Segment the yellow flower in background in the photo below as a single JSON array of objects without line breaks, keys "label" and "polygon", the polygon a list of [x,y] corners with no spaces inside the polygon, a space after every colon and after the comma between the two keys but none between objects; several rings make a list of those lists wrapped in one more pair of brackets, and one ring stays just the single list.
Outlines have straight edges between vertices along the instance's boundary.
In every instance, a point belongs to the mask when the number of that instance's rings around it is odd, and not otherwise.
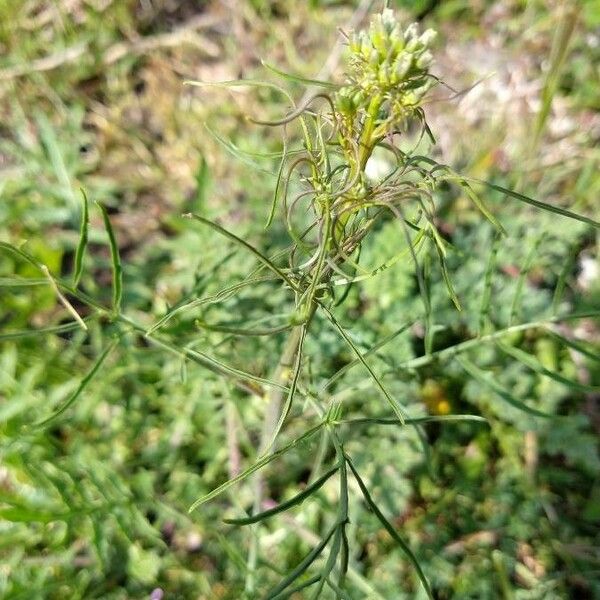
[{"label": "yellow flower in background", "polygon": [[436,415],[446,415],[452,412],[452,408],[451,403],[447,397],[445,387],[441,384],[432,379],[427,379],[421,388],[421,398],[430,413]]}]

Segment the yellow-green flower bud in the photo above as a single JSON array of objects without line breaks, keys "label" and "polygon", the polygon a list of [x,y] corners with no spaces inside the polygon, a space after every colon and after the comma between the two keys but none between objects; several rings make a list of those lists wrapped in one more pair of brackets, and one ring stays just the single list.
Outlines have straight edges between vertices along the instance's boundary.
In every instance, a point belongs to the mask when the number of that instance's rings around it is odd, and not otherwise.
[{"label": "yellow-green flower bud", "polygon": [[419,39],[420,39],[421,44],[425,47],[429,47],[435,39],[437,36],[437,32],[432,29],[428,29],[422,34],[421,35]]},{"label": "yellow-green flower bud", "polygon": [[433,60],[433,56],[429,51],[425,51],[416,61],[416,66],[420,69],[426,70],[431,64]]}]

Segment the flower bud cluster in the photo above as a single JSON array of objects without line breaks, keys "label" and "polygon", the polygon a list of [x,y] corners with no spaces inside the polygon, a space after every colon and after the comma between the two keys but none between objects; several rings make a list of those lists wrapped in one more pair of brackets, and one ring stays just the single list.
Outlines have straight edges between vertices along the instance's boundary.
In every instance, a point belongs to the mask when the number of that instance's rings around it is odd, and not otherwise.
[{"label": "flower bud cluster", "polygon": [[338,109],[345,115],[350,116],[367,107],[371,99],[378,94],[388,105],[388,112],[399,112],[403,114],[387,114],[391,120],[407,117],[419,103],[434,81],[429,75],[428,70],[433,59],[430,48],[437,33],[430,29],[420,34],[416,23],[412,24],[403,32],[391,9],[385,9],[382,13],[374,17],[368,31],[353,34],[349,44],[350,52],[347,85],[341,88],[336,97]]}]

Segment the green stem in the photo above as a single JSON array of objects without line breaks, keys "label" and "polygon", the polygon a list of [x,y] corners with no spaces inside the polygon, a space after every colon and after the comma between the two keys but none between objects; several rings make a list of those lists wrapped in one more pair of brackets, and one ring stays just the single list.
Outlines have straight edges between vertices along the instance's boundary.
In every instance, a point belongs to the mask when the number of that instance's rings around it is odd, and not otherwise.
[{"label": "green stem", "polygon": [[[274,449],[271,442],[277,426],[285,392],[281,389],[270,389],[266,395],[267,404],[261,432],[259,451],[259,456],[272,453]],[[298,325],[292,329],[287,339],[273,377],[273,381],[280,382],[284,387],[287,383],[298,352],[304,325]],[[246,594],[255,594],[255,574],[258,557],[258,540],[257,529],[260,524],[254,524],[251,531],[252,539],[247,563],[248,569],[245,587]],[[253,513],[257,515],[262,509],[264,481],[262,473],[257,473],[254,478],[253,487],[254,496]]]}]

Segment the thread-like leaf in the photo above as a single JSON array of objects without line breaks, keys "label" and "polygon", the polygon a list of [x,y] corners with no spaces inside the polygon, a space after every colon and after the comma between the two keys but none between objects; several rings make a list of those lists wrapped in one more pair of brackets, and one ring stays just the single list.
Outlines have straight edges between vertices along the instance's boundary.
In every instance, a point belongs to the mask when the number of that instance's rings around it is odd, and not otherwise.
[{"label": "thread-like leaf", "polygon": [[331,469],[297,495],[287,501],[283,502],[276,506],[263,512],[248,517],[235,519],[224,519],[224,522],[231,525],[243,526],[262,521],[287,510],[302,503],[306,499],[317,491],[338,471],[339,467],[337,465]]},{"label": "thread-like leaf", "polygon": [[43,285],[47,285],[47,279],[43,278],[32,278],[10,277],[0,277],[0,287],[31,287]]},{"label": "thread-like leaf", "polygon": [[[363,353],[361,354],[365,359],[376,352],[395,339],[399,335],[408,329],[414,322],[410,322],[401,326],[401,327],[391,334],[382,339],[372,347]],[[340,378],[351,369],[359,364],[363,363],[357,358],[342,367],[324,383],[321,387],[322,392],[329,388],[332,384]]]},{"label": "thread-like leaf", "polygon": [[307,325],[306,323],[301,326],[300,336],[296,353],[293,375],[289,390],[279,418],[271,434],[267,448],[270,449],[275,442],[291,409],[297,388],[302,364],[303,349],[307,331]]},{"label": "thread-like leaf", "polygon": [[320,579],[320,575],[318,574],[307,579],[303,582],[289,589],[282,592],[273,598],[273,600],[284,600],[302,591],[318,582]]},{"label": "thread-like leaf", "polygon": [[[406,424],[424,424],[432,422],[476,422],[489,423],[486,418],[476,415],[457,415],[435,415],[412,418],[407,418],[405,421]],[[366,417],[340,421],[339,424],[346,425],[378,424],[379,425],[397,425],[397,419],[389,417]]]},{"label": "thread-like leaf", "polygon": [[491,301],[493,276],[496,265],[497,254],[499,249],[500,240],[500,236],[497,232],[493,239],[492,245],[487,263],[484,277],[482,298],[479,313],[479,335],[481,335],[485,329],[486,321],[489,317],[489,312]]},{"label": "thread-like leaf", "polygon": [[250,158],[232,142],[216,132],[206,123],[204,125],[206,129],[215,140],[229,153],[235,158],[241,162],[254,170],[262,172],[271,175],[275,175],[272,171],[263,167],[263,166]]},{"label": "thread-like leaf", "polygon": [[122,268],[118,246],[112,225],[106,208],[101,203],[97,203],[102,215],[104,225],[108,236],[111,255],[113,278],[113,298],[112,302],[113,312],[118,315],[121,311],[122,291]]},{"label": "thread-like leaf", "polygon": [[582,342],[578,340],[574,340],[565,336],[561,335],[554,331],[548,328],[548,331],[555,339],[579,353],[594,361],[600,362],[600,354],[594,352],[588,349]]},{"label": "thread-like leaf", "polygon": [[516,398],[507,390],[497,382],[495,378],[479,368],[475,364],[465,357],[456,357],[457,361],[466,372],[478,382],[491,390],[498,396],[512,406],[522,411],[537,417],[552,418],[556,418],[556,416],[538,410],[530,407],[520,400]]},{"label": "thread-like leaf", "polygon": [[248,329],[225,324],[210,324],[200,319],[196,319],[195,322],[198,328],[225,333],[237,336],[259,336],[270,336],[290,329],[293,325],[287,324],[270,328],[264,328]]},{"label": "thread-like leaf", "polygon": [[594,220],[590,218],[563,208],[558,206],[552,205],[542,201],[534,199],[525,195],[496,184],[487,181],[469,178],[469,180],[479,183],[501,193],[505,194],[522,202],[549,212],[585,223],[597,229],[600,229],[600,222]]},{"label": "thread-like leaf", "polygon": [[285,166],[287,162],[288,151],[287,144],[287,136],[284,135],[283,142],[283,151],[277,174],[277,178],[270,209],[264,229],[268,229],[272,222],[275,214],[278,199]]},{"label": "thread-like leaf", "polygon": [[275,274],[286,283],[292,289],[297,290],[297,285],[280,269],[267,257],[253,246],[247,242],[218,224],[212,221],[194,213],[189,213],[182,216],[196,220],[208,226],[225,237],[233,241],[254,255],[261,263]]},{"label": "thread-like leaf", "polygon": [[114,340],[109,344],[96,360],[94,364],[88,373],[82,380],[77,388],[67,401],[57,409],[47,418],[34,424],[34,427],[44,427],[53,421],[70,407],[75,402],[90,383],[108,356],[117,345],[120,340]]},{"label": "thread-like leaf", "polygon": [[188,302],[184,302],[173,307],[167,314],[162,317],[147,330],[147,335],[150,335],[163,326],[173,318],[183,312],[205,305],[217,303],[227,299],[243,288],[265,282],[273,281],[273,277],[256,277],[258,278],[246,279],[243,281],[227,287],[212,295],[201,298],[197,298]]},{"label": "thread-like leaf", "polygon": [[341,86],[331,82],[307,78],[294,74],[288,73],[278,68],[263,61],[261,61],[263,66],[277,75],[289,81],[303,84],[309,86],[315,86],[333,90],[338,90]]},{"label": "thread-like leaf", "polygon": [[416,556],[408,545],[397,532],[390,522],[386,518],[373,500],[366,485],[360,476],[350,458],[346,457],[347,462],[361,490],[363,496],[366,502],[369,507],[392,538],[399,546],[406,555],[414,567],[421,582],[430,600],[434,600],[432,590]]},{"label": "thread-like leaf", "polygon": [[83,270],[83,260],[88,242],[89,216],[89,211],[87,195],[84,189],[80,188],[82,199],[82,209],[79,241],[76,250],[74,262],[73,287],[77,287],[79,283]]},{"label": "thread-like leaf", "polygon": [[265,600],[274,600],[287,588],[306,572],[311,565],[318,557],[322,552],[331,538],[334,534],[338,527],[337,522],[328,532],[325,536],[305,557],[278,585],[269,592],[265,598]]},{"label": "thread-like leaf", "polygon": [[342,540],[342,531],[343,525],[339,524],[335,532],[327,560],[320,574],[318,584],[311,597],[311,600],[317,600],[321,595],[322,590],[332,571],[335,566],[341,548]]},{"label": "thread-like leaf", "polygon": [[520,306],[522,293],[526,277],[528,275],[536,255],[537,255],[538,251],[546,236],[546,232],[543,232],[536,240],[527,256],[523,267],[520,272],[511,306],[509,321],[509,325],[512,325],[517,315],[518,310]]},{"label": "thread-like leaf", "polygon": [[460,303],[453,286],[447,265],[443,244],[437,232],[432,228],[434,232],[433,238],[438,256],[443,279],[449,296],[456,308],[460,311],[462,310]]},{"label": "thread-like leaf", "polygon": [[[287,392],[289,388],[274,381],[263,378],[233,367],[216,358],[205,353],[188,347],[181,347],[168,341],[146,333],[145,337],[150,343],[163,348],[179,356],[187,358],[196,363],[216,373],[230,377],[240,382],[253,382],[264,386],[276,388]],[[244,389],[253,394],[261,394],[262,390],[259,388],[248,386]],[[142,330],[141,333],[145,333],[140,326],[136,331]]]},{"label": "thread-like leaf", "polygon": [[556,372],[546,368],[531,354],[513,346],[511,346],[504,342],[498,340],[497,346],[504,352],[517,360],[532,370],[540,375],[545,376],[571,389],[583,392],[598,392],[600,389],[598,386],[594,386],[583,384],[565,377]]},{"label": "thread-like leaf", "polygon": [[565,290],[567,278],[572,271],[579,252],[579,248],[577,245],[573,245],[566,260],[565,260],[558,277],[553,296],[552,305],[552,309],[553,315],[557,313]]},{"label": "thread-like leaf", "polygon": [[41,269],[48,281],[51,287],[59,300],[83,330],[87,332],[87,325],[66,297],[60,290],[57,284],[46,265],[41,265]]},{"label": "thread-like leaf", "polygon": [[[34,337],[38,335],[42,335],[68,332],[82,327],[79,322],[71,322],[60,325],[42,328],[22,330],[5,333],[0,334],[0,341],[3,341],[13,339],[18,339],[30,337]],[[84,319],[85,322],[88,319]]]},{"label": "thread-like leaf", "polygon": [[318,304],[325,313],[328,319],[351,349],[361,363],[367,371],[390,405],[393,411],[402,425],[405,424],[406,413],[404,409],[389,393],[386,388],[365,359],[359,348],[354,343],[345,330],[329,310],[323,304]]},{"label": "thread-like leaf", "polygon": [[464,178],[459,178],[458,182],[478,209],[485,217],[496,229],[500,233],[506,235],[506,231],[500,222],[495,217]]},{"label": "thread-like leaf", "polygon": [[242,481],[252,474],[276,459],[284,455],[291,449],[298,445],[316,433],[325,425],[321,423],[310,429],[294,440],[282,448],[261,458],[240,474],[222,484],[204,496],[198,499],[192,504],[188,510],[190,513],[203,504],[213,499],[221,494],[232,486]]},{"label": "thread-like leaf", "polygon": [[42,270],[42,264],[36,259],[25,251],[9,243],[0,241],[0,248],[5,250],[14,255],[20,258],[37,269]]}]

